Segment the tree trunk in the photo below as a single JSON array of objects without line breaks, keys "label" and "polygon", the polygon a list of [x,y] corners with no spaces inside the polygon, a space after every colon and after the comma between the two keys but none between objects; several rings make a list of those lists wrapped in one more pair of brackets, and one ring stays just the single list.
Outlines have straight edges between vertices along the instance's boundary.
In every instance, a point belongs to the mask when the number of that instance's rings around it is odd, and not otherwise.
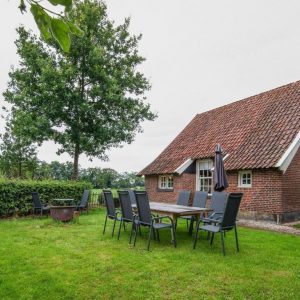
[{"label": "tree trunk", "polygon": [[79,149],[79,143],[78,143],[76,144],[75,145],[74,159],[73,166],[73,171],[72,178],[73,180],[77,180],[78,179],[79,171],[78,173],[79,157],[80,154]]}]

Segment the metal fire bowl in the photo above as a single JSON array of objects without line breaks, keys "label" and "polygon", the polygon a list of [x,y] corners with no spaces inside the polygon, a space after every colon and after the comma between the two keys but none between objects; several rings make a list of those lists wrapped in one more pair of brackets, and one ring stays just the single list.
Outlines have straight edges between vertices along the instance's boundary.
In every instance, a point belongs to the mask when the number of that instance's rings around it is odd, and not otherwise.
[{"label": "metal fire bowl", "polygon": [[50,211],[51,217],[55,220],[57,220],[65,222],[72,220],[73,218],[76,207],[77,206],[52,206],[50,207]]}]

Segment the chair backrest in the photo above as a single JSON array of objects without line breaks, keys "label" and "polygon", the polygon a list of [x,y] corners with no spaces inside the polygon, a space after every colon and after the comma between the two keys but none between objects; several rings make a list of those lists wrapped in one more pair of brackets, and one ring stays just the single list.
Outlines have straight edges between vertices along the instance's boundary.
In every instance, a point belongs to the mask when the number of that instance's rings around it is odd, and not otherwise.
[{"label": "chair backrest", "polygon": [[225,192],[213,192],[212,195],[211,203],[210,207],[213,211],[213,213],[222,213],[223,215],[225,208],[226,202],[228,194]]},{"label": "chair backrest", "polygon": [[89,191],[90,190],[84,190],[79,206],[82,207],[86,207],[88,205]]},{"label": "chair backrest", "polygon": [[177,201],[177,205],[179,205],[188,206],[189,202],[190,195],[191,191],[180,191],[178,197]]},{"label": "chair backrest", "polygon": [[32,192],[32,197],[34,208],[42,208],[42,204],[39,197],[39,193],[37,192]]},{"label": "chair backrest", "polygon": [[193,206],[196,207],[205,208],[206,206],[207,199],[208,193],[203,191],[195,191],[193,202]]},{"label": "chair backrest", "polygon": [[130,197],[129,191],[118,191],[120,204],[122,213],[122,218],[126,220],[133,221],[134,216],[133,214],[132,205]]},{"label": "chair backrest", "polygon": [[115,205],[112,193],[110,190],[103,190],[103,193],[106,207],[107,211],[107,215],[111,217],[115,217],[116,215]]},{"label": "chair backrest", "polygon": [[131,203],[132,204],[136,204],[136,200],[134,191],[130,189],[128,190]]},{"label": "chair backrest", "polygon": [[242,199],[243,193],[230,193],[228,196],[227,202],[226,205],[225,210],[221,224],[223,228],[231,228],[235,226],[237,214],[238,214],[240,204]]},{"label": "chair backrest", "polygon": [[134,191],[136,199],[136,202],[138,210],[138,216],[140,223],[144,224],[149,225],[151,224],[152,218],[149,201],[148,196],[146,191]]}]

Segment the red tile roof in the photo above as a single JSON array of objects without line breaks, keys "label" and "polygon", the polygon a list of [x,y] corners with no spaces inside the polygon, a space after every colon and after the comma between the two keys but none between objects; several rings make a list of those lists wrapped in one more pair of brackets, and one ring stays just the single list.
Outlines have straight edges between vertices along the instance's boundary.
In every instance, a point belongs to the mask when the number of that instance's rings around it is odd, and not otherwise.
[{"label": "red tile roof", "polygon": [[140,174],[146,175],[152,174],[175,173],[175,170],[189,158],[196,159],[206,158],[214,156],[214,149],[216,144],[220,143],[225,153],[230,154],[225,161],[225,166],[226,170],[243,169],[270,168],[275,166],[278,161],[287,149],[300,130],[300,81],[295,82],[221,107],[196,115],[193,119],[184,129],[155,160],[142,170]]}]

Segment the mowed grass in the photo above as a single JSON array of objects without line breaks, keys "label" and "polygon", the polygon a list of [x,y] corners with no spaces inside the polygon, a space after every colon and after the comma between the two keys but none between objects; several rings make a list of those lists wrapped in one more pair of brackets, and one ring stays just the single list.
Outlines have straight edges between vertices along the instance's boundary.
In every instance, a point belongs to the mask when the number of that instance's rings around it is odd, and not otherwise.
[{"label": "mowed grass", "polygon": [[185,221],[180,221],[177,231],[178,246],[175,250],[170,242],[170,230],[161,231],[161,243],[153,242],[150,252],[146,251],[147,230],[143,229],[143,236],[138,238],[136,248],[128,244],[129,228],[126,232],[122,231],[120,240],[110,237],[112,221],[107,228],[107,232],[103,237],[102,232],[105,214],[103,209],[97,209],[88,214],[82,214],[78,222],[63,225],[53,222],[50,218],[34,219],[0,220],[0,299],[300,299],[300,238],[295,236],[243,228],[239,228],[240,252],[236,254],[233,231],[226,235],[226,243],[227,257],[222,256],[219,236],[217,236],[212,249],[202,233],[196,250],[192,249],[192,238],[187,234]]}]

